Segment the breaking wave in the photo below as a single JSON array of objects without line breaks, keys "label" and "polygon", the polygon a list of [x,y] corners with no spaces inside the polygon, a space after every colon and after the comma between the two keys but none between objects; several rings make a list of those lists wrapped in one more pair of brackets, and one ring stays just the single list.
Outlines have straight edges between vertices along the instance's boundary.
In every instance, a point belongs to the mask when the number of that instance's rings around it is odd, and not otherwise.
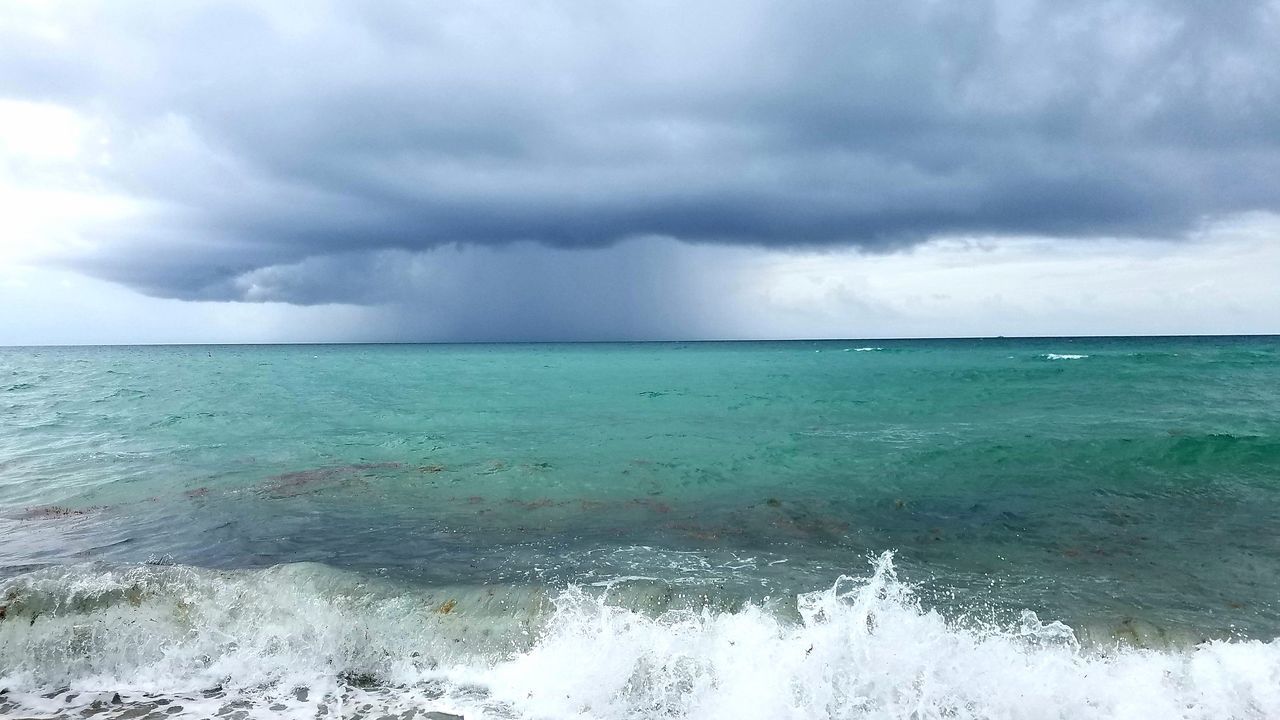
[{"label": "breaking wave", "polygon": [[1255,641],[1215,641],[1193,647],[1138,650],[1117,645],[1082,648],[1070,627],[1027,613],[1007,628],[968,623],[925,608],[895,574],[891,555],[884,554],[864,578],[841,577],[833,586],[786,601],[722,609],[655,603],[650,587],[637,596],[624,584],[598,589],[573,587],[549,594],[534,586],[412,589],[315,565],[291,565],[256,571],[220,572],[181,567],[74,567],[47,569],[12,580],[3,590],[4,615],[0,629],[0,715],[134,717],[151,711],[169,716],[282,717],[376,717],[436,711],[474,717],[585,718],[1211,718],[1280,717],[1280,644]]}]

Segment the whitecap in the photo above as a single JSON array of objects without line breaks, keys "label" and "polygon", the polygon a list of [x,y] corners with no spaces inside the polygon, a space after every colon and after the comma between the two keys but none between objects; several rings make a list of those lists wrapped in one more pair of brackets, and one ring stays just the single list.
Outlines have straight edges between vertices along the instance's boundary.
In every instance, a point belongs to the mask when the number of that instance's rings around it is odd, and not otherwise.
[{"label": "whitecap", "polygon": [[[1185,648],[1082,647],[1071,628],[1025,611],[1019,621],[1004,627],[965,623],[924,607],[895,573],[891,555],[884,554],[865,578],[842,577],[829,588],[799,595],[793,605],[750,604],[736,610],[691,609],[651,614],[628,608],[610,591],[571,587],[544,597],[534,589],[471,588],[397,589],[319,566],[290,566],[257,572],[220,573],[177,567],[154,567],[106,572],[84,569],[37,574],[10,586],[22,599],[10,608],[24,620],[0,624],[0,714],[75,712],[117,692],[123,703],[100,708],[97,717],[114,717],[162,697],[183,708],[179,716],[209,716],[230,708],[252,717],[380,716],[414,709],[486,717],[573,718],[962,718],[1173,718],[1280,717],[1280,643],[1216,641]],[[39,695],[62,688],[72,689],[50,700]],[[40,615],[28,623],[25,613],[38,605]]]}]

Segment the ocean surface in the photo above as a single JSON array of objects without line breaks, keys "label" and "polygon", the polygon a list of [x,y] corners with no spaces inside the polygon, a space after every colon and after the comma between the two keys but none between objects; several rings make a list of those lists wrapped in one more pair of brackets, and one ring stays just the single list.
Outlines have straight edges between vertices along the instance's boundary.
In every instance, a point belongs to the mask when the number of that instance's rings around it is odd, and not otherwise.
[{"label": "ocean surface", "polygon": [[1280,337],[517,345],[0,348],[0,717],[427,717],[431,711],[475,718],[1280,718]]}]

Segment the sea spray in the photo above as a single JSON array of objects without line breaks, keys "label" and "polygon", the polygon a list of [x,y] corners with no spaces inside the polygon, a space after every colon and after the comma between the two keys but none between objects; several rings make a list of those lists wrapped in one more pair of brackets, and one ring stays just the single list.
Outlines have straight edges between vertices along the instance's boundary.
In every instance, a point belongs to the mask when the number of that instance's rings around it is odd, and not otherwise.
[{"label": "sea spray", "polygon": [[413,708],[466,713],[467,717],[692,718],[1172,718],[1273,717],[1280,713],[1280,645],[1255,641],[1212,642],[1191,648],[1139,650],[1116,644],[1081,647],[1069,627],[1024,613],[1021,621],[1006,628],[965,624],[923,606],[886,554],[876,558],[866,578],[841,577],[828,589],[803,594],[790,603],[751,603],[735,611],[686,609],[653,613],[626,607],[616,591],[569,586],[544,603],[537,592],[510,592],[498,602],[484,602],[484,589],[399,589],[316,566],[288,566],[253,572],[217,573],[189,568],[67,568],[20,578],[5,588],[9,609],[0,627],[0,686],[7,689],[0,710],[12,713],[70,712],[92,704],[107,717],[161,701],[196,716],[233,708],[245,715],[266,717],[283,711],[310,718],[321,708],[366,717]]},{"label": "sea spray", "polygon": [[1262,717],[1280,714],[1280,646],[1255,642],[1206,644],[1189,650],[1142,651],[1118,647],[1081,649],[1069,627],[1057,622],[1044,623],[1028,611],[1015,628],[963,627],[922,606],[894,571],[890,554],[880,557],[868,579],[841,578],[831,589],[802,595],[798,600],[802,622],[789,622],[757,605],[732,613],[678,613],[652,618],[619,609],[573,590],[562,596],[546,635],[533,648],[487,673],[500,697],[534,717],[865,718]]}]

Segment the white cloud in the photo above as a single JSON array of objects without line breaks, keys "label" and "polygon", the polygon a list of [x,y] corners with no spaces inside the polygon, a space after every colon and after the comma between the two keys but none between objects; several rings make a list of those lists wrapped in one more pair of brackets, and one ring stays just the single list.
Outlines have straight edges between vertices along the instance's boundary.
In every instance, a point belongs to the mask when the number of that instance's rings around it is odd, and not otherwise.
[{"label": "white cloud", "polygon": [[870,256],[851,251],[820,254],[774,254],[758,269],[755,283],[760,289],[752,336],[843,336],[847,337],[1037,335],[1280,333],[1280,216],[1255,214],[1208,226],[1188,241],[1171,242],[1115,239],[1082,241],[1033,238],[938,239],[902,253]]},{"label": "white cloud", "polygon": [[92,176],[92,170],[110,162],[105,136],[92,121],[70,109],[54,104],[0,99],[0,219],[0,263],[25,261],[84,252],[88,246],[86,231],[98,224],[121,221],[138,213],[143,203],[103,188]]}]

